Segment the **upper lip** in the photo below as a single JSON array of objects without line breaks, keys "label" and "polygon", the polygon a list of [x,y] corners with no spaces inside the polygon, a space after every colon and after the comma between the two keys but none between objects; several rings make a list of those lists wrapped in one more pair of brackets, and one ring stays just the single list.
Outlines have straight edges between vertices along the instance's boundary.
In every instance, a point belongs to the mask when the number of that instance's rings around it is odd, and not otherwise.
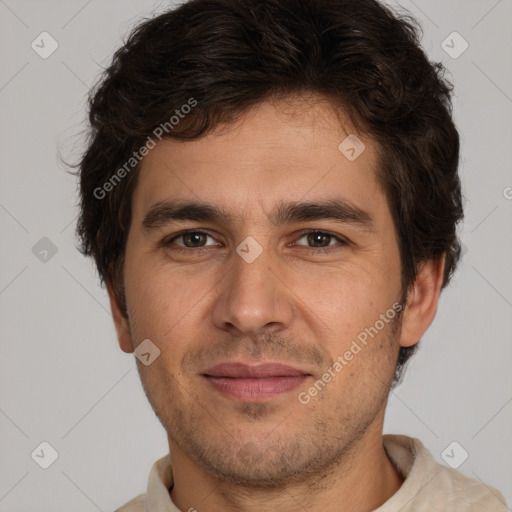
[{"label": "upper lip", "polygon": [[309,373],[294,367],[284,364],[275,362],[271,362],[259,364],[249,364],[238,362],[224,362],[216,365],[203,372],[203,375],[213,377],[246,378],[260,378],[277,377],[294,376],[309,375]]}]

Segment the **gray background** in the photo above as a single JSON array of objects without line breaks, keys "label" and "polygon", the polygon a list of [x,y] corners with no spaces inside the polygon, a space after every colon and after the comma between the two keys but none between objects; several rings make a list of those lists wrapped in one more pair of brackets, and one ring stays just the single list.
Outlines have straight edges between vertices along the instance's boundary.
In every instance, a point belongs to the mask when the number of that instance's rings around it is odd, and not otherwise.
[{"label": "gray background", "polygon": [[[80,0],[56,1],[0,0],[0,144],[0,220],[2,239],[0,270],[0,512],[41,511],[110,511],[145,490],[149,468],[168,449],[164,430],[154,415],[141,388],[133,356],[119,351],[105,290],[101,289],[91,262],[84,259],[75,248],[76,181],[58,161],[58,150],[69,160],[75,160],[81,148],[85,101],[88,90],[132,26],[142,17],[161,10],[170,3],[147,0]],[[511,168],[512,150],[512,0],[404,0],[399,3],[418,17],[425,31],[423,43],[431,58],[446,63],[456,87],[455,115],[462,137],[461,175],[466,199],[466,220],[461,232],[466,254],[450,288],[443,293],[437,317],[409,366],[404,383],[392,393],[384,431],[419,437],[441,463],[443,450],[455,440],[470,454],[459,471],[499,488],[512,504],[512,383],[510,368],[512,360],[512,177]],[[60,46],[47,60],[40,57],[30,46],[43,30],[49,32]],[[59,457],[46,471],[30,455],[45,440],[57,450]],[[452,59],[440,45],[455,30],[470,44],[464,54]],[[48,244],[50,239],[57,252],[43,253]],[[454,50],[461,49],[460,41],[448,39]]]}]

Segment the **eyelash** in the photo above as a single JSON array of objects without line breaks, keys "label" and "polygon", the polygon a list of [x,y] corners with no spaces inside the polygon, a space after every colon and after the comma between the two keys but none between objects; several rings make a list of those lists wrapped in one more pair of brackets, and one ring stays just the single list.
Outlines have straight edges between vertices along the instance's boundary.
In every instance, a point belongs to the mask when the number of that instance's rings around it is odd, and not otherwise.
[{"label": "eyelash", "polygon": [[[321,253],[329,252],[340,249],[345,246],[351,245],[349,241],[343,237],[325,231],[313,229],[301,231],[299,239],[312,233],[324,235],[335,239],[339,242],[339,246],[330,245],[323,247],[312,247],[299,245],[298,247],[303,247],[311,251]],[[191,230],[186,230],[166,238],[162,240],[162,246],[167,247],[175,240],[190,233],[200,233],[214,238],[208,231],[200,229],[189,229]],[[189,253],[193,251],[197,252],[203,250],[208,250],[208,247],[214,247],[213,245],[193,248],[181,246],[177,245],[171,249],[181,253],[185,252]]]}]

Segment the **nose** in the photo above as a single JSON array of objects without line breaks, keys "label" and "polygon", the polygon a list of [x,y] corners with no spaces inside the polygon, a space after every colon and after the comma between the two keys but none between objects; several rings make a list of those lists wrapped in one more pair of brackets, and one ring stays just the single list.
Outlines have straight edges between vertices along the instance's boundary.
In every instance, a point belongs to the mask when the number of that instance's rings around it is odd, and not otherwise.
[{"label": "nose", "polygon": [[291,299],[292,294],[282,279],[280,279],[278,265],[268,257],[265,251],[254,261],[249,263],[235,253],[231,269],[219,285],[220,290],[213,308],[213,321],[218,328],[229,331],[234,335],[256,336],[265,332],[277,332],[287,328],[291,323],[294,311]]}]

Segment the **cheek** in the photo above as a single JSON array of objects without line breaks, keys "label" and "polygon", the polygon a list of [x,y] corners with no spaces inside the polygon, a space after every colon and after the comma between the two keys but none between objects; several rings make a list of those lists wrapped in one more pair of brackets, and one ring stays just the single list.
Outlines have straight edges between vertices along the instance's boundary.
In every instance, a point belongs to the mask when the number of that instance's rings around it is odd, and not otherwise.
[{"label": "cheek", "polygon": [[146,337],[151,339],[161,337],[162,333],[172,325],[173,316],[179,314],[177,310],[177,297],[176,290],[167,284],[167,280],[163,278],[161,270],[140,261],[136,258],[127,256],[125,263],[125,289],[129,314],[132,321],[137,327],[137,337]]},{"label": "cheek", "polygon": [[304,298],[304,304],[296,304],[302,310],[302,314],[321,327],[326,336],[324,343],[333,359],[349,350],[353,341],[359,340],[360,344],[371,341],[373,350],[381,344],[381,340],[387,336],[396,313],[393,307],[399,297],[399,279],[386,266],[385,260],[376,255],[371,265],[352,264],[340,269],[334,269],[320,279],[315,279],[316,287],[308,287],[306,282],[302,280],[301,291],[297,291],[297,295]]},{"label": "cheek", "polygon": [[137,265],[130,266],[127,260],[126,270],[126,291],[130,316],[136,326],[136,336],[139,341],[148,338],[155,342],[162,350],[162,355],[167,356],[165,349],[172,345],[172,355],[173,359],[177,358],[179,353],[186,347],[186,343],[198,337],[198,331],[204,326],[207,313],[206,309],[209,303],[208,291],[212,290],[214,281],[210,284],[200,272],[193,275],[188,275],[178,269],[171,271],[163,266]]},{"label": "cheek", "polygon": [[385,277],[387,272],[382,270],[381,263],[378,258],[368,254],[360,258],[355,257],[329,272],[318,270],[317,274],[320,279],[315,280],[316,285],[309,288],[314,290],[312,295],[313,299],[312,304],[318,304],[318,308],[334,315],[342,315],[348,318],[357,317],[358,313],[363,315],[379,307],[379,302],[385,302],[391,288]]}]

